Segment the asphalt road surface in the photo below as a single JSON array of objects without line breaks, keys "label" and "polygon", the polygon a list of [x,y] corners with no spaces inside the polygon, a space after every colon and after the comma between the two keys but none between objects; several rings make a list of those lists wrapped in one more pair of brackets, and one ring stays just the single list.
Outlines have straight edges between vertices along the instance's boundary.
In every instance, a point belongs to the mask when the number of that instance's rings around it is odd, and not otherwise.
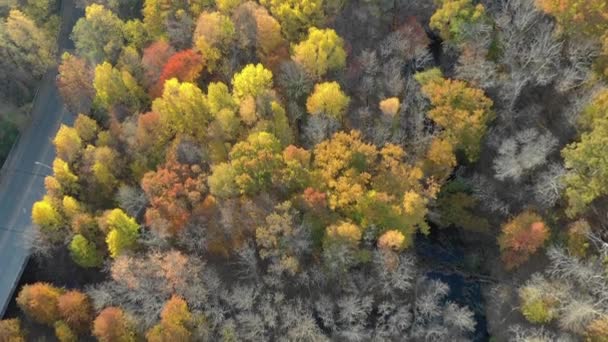
[{"label": "asphalt road surface", "polygon": [[[27,247],[32,226],[31,217],[31,208],[33,203],[41,199],[45,192],[44,185],[44,177],[52,173],[50,166],[55,156],[52,140],[61,124],[71,124],[75,117],[65,109],[55,84],[57,72],[55,68],[45,75],[40,85],[31,113],[31,123],[22,134],[7,159],[0,174],[0,317],[2,317],[18,283],[29,256]],[[62,26],[58,42],[60,50],[71,49],[69,37],[72,25],[83,12],[74,8],[73,0],[63,0],[61,12]]]}]

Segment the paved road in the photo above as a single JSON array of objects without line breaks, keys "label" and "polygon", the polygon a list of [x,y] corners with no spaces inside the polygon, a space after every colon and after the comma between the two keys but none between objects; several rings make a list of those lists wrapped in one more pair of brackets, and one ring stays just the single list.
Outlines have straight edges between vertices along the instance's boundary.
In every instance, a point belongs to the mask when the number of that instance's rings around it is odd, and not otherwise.
[{"label": "paved road", "polygon": [[[71,124],[74,118],[64,107],[54,81],[57,73],[56,69],[48,72],[42,80],[31,114],[31,123],[21,136],[18,143],[13,149],[1,171],[0,180],[0,317],[2,317],[10,300],[28,259],[29,254],[27,247],[28,233],[31,229],[31,208],[34,202],[40,199],[44,194],[44,177],[52,172],[49,168],[35,162],[49,165],[53,162],[55,153],[52,141],[61,123]],[[69,34],[74,23],[82,11],[75,10],[73,0],[63,0],[61,13],[62,17],[62,29],[60,33],[59,46],[61,50],[70,49]]]}]

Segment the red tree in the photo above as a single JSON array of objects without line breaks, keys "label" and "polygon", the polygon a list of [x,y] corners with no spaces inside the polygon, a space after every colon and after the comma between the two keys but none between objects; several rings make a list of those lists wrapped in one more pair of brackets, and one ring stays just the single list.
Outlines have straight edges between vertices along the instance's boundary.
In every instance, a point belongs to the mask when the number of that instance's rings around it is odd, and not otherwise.
[{"label": "red tree", "polygon": [[149,88],[156,83],[161,74],[163,67],[175,52],[173,48],[165,41],[161,40],[153,43],[143,50],[142,65],[144,69],[144,76],[145,86]]},{"label": "red tree", "polygon": [[204,66],[204,62],[202,56],[192,50],[183,50],[172,55],[164,66],[156,85],[151,90],[151,96],[156,97],[162,95],[162,93],[165,81],[175,77],[182,82],[190,82],[196,80],[202,71]]}]

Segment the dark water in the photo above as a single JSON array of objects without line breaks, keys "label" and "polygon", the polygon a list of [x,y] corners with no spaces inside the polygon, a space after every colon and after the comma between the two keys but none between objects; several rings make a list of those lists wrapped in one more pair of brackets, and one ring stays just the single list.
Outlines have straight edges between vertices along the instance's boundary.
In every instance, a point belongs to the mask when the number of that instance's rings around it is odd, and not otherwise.
[{"label": "dark water", "polygon": [[[450,292],[446,300],[462,305],[466,305],[473,311],[476,322],[476,329],[472,337],[473,341],[480,342],[489,340],[489,334],[487,330],[487,323],[485,315],[484,300],[482,294],[482,288],[480,282],[465,277],[459,273],[436,271],[432,270],[426,273],[426,276],[431,279],[439,280],[449,285]],[[462,242],[458,240],[457,235],[455,231],[433,229],[429,236],[420,235],[416,237],[415,249],[417,256],[429,264],[437,264],[443,266],[450,266],[460,269],[467,268],[470,263],[462,246]]]}]

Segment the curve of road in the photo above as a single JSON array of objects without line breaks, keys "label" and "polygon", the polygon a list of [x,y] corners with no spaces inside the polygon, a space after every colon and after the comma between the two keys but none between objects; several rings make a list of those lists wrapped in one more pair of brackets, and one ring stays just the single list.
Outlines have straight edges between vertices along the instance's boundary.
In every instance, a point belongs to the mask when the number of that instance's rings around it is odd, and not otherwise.
[{"label": "curve of road", "polygon": [[[8,157],[2,169],[0,181],[0,247],[0,318],[3,316],[29,258],[28,239],[32,224],[31,219],[31,208],[34,202],[42,198],[45,192],[44,177],[52,173],[49,167],[55,156],[52,140],[61,124],[72,124],[74,117],[64,107],[55,83],[57,69],[48,72],[42,79],[31,113],[31,122],[28,128],[24,131]],[[69,35],[75,22],[82,13],[75,8],[73,0],[63,0],[61,8],[62,25],[58,43],[60,52],[71,48]]]}]

